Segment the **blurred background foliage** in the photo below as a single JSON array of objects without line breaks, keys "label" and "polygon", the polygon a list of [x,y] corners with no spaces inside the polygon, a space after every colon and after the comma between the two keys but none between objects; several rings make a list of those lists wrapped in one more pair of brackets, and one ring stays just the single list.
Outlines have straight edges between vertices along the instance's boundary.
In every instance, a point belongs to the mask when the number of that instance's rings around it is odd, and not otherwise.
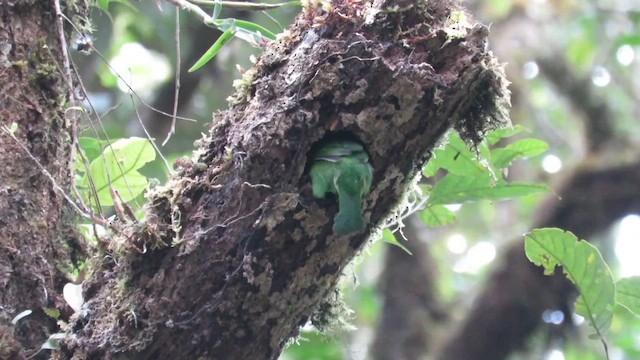
[{"label": "blurred background foliage", "polygon": [[[547,182],[556,193],[532,195],[512,201],[495,203],[484,201],[446,207],[458,218],[454,224],[429,229],[418,214],[404,220],[407,226],[396,236],[414,255],[380,241],[370,245],[344,274],[343,289],[346,302],[353,312],[349,323],[321,335],[309,325],[282,355],[282,360],[377,359],[509,360],[540,359],[551,360],[604,359],[601,343],[588,339],[589,327],[571,312],[575,291],[560,277],[545,277],[523,257],[522,234],[542,225],[563,227],[594,243],[610,265],[616,278],[640,275],[640,59],[640,2],[628,0],[478,0],[464,2],[479,23],[491,24],[490,48],[506,66],[507,77],[512,81],[512,122],[531,131],[523,136],[541,139],[549,143],[549,151],[541,156],[515,162],[507,174],[510,181]],[[77,52],[73,57],[93,107],[92,118],[100,118],[110,139],[144,135],[142,123],[171,163],[180,156],[191,156],[193,144],[206,131],[213,112],[226,107],[226,99],[233,91],[232,83],[251,65],[250,56],[258,56],[260,51],[237,39],[232,40],[213,61],[193,74],[186,71],[215,41],[221,32],[204,26],[191,14],[181,13],[177,33],[175,8],[162,1],[110,1],[107,12],[96,6],[92,10],[94,53],[87,55]],[[620,307],[607,339],[611,360],[640,359],[640,321]],[[249,12],[223,8],[222,16],[249,19],[277,33],[292,22],[300,8],[294,6],[263,12]],[[172,118],[150,110],[150,106],[170,114],[174,112],[175,68],[180,67],[179,116],[192,120],[177,120],[175,134],[162,146],[171,126]],[[142,169],[146,175],[165,181],[168,173],[159,158]],[[82,136],[97,137],[89,122],[85,121]],[[178,62],[176,38],[180,40]],[[125,82],[136,92],[134,97]]]}]

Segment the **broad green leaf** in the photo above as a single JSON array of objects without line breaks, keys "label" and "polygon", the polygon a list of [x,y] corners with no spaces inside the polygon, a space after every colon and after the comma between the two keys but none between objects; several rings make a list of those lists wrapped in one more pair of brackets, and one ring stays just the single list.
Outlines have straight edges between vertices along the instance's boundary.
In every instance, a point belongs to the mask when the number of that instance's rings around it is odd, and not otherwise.
[{"label": "broad green leaf", "polygon": [[430,162],[434,162],[432,166],[445,169],[451,173],[454,174],[472,177],[478,177],[488,172],[488,170],[478,159],[477,155],[469,149],[469,146],[461,139],[457,133],[452,132],[449,137],[448,143],[444,148],[435,150],[433,157]]},{"label": "broad green leaf", "polygon": [[394,234],[388,229],[384,229],[383,232],[383,240],[388,243],[396,246],[400,248],[406,252],[410,255],[412,255],[412,254],[404,245],[397,241]]},{"label": "broad green leaf", "polygon": [[640,316],[640,277],[631,277],[620,279],[616,284],[616,299],[618,303],[624,307],[637,316]]},{"label": "broad green leaf", "polygon": [[491,160],[494,166],[498,168],[504,168],[509,167],[514,160],[525,157],[533,157],[545,152],[548,150],[548,145],[546,142],[536,139],[522,139],[503,148],[496,149],[491,152]]},{"label": "broad green leaf", "polygon": [[97,0],[97,6],[103,10],[107,11],[109,6],[109,0]]},{"label": "broad green leaf", "polygon": [[444,204],[452,204],[483,200],[490,200],[494,201],[510,199],[537,193],[550,191],[550,188],[545,184],[519,183],[508,183],[502,179],[498,180],[494,180],[489,173],[484,175],[485,176],[472,178],[453,174],[449,174],[439,181],[432,189],[429,200],[429,205]]},{"label": "broad green leaf", "polygon": [[420,212],[420,217],[425,224],[430,227],[436,227],[445,225],[453,223],[456,219],[456,215],[451,211],[447,209],[444,205],[434,205],[428,207]]},{"label": "broad green leaf", "polygon": [[580,294],[576,302],[576,312],[587,319],[594,328],[598,337],[602,338],[611,325],[616,292],[615,286],[611,272],[598,250],[594,246],[583,240],[579,240],[573,233],[554,228],[535,229],[525,236],[525,253],[529,260],[536,265],[544,267],[545,275],[553,274],[556,266],[562,266],[565,276],[576,285]]},{"label": "broad green leaf", "polygon": [[491,145],[495,144],[504,138],[510,137],[519,133],[526,129],[520,125],[516,125],[511,127],[500,128],[493,130],[488,133],[486,137],[486,141]]},{"label": "broad green leaf", "polygon": [[[108,141],[102,141],[98,139],[89,137],[78,137],[78,143],[82,152],[88,163],[90,163],[101,154],[104,148],[108,145]],[[82,156],[75,156],[75,170],[79,173],[86,173],[86,167]]]},{"label": "broad green leaf", "polygon": [[217,55],[224,46],[228,42],[233,38],[234,33],[234,29],[229,29],[223,32],[223,33],[216,41],[205,53],[187,72],[193,72],[197,70],[206,64]]},{"label": "broad green leaf", "polygon": [[432,156],[424,167],[422,172],[423,176],[428,177],[433,177],[437,172],[439,168],[436,164],[436,162],[434,159],[434,155],[432,155]]},{"label": "broad green leaf", "polygon": [[90,137],[78,137],[78,143],[80,147],[84,152],[85,156],[86,156],[88,161],[90,162],[97,158],[107,146],[109,142]]},{"label": "broad green leaf", "polygon": [[[131,137],[133,138],[120,139],[105,149],[102,155],[92,161],[90,165],[91,175],[95,184],[98,197],[102,205],[106,206],[110,206],[114,204],[110,190],[110,186],[119,193],[124,202],[128,202],[144,191],[148,183],[146,177],[137,171],[139,169],[147,163],[154,160],[156,155],[155,151],[149,140],[143,138]],[[89,189],[89,183],[88,174],[85,174],[79,183],[79,187],[83,189]]]}]

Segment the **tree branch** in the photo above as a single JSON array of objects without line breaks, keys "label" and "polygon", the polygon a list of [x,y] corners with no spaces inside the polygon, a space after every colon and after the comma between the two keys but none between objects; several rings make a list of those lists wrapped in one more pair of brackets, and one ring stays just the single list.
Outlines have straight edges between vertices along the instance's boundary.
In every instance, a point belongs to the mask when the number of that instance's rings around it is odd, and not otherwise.
[{"label": "tree branch", "polygon": [[[371,6],[359,1],[335,1],[330,9],[311,6],[303,10],[292,27],[266,48],[255,67],[247,72],[227,111],[216,114],[210,133],[202,141],[193,164],[184,163],[166,187],[152,193],[145,224],[130,224],[130,235],[112,239],[113,262],[106,261],[96,267],[91,282],[85,285],[87,313],[73,323],[73,338],[68,339],[64,354],[78,358],[167,359],[183,358],[276,359],[287,342],[310,319],[323,319],[313,314],[333,290],[342,270],[396,207],[442,135],[454,126],[470,141],[479,141],[483,129],[505,123],[508,94],[501,67],[485,48],[487,28],[453,19],[462,11],[454,1],[420,2],[400,0],[376,2]],[[365,200],[365,219],[369,221],[365,233],[339,237],[332,233],[332,220],[338,208],[335,199],[314,200],[306,173],[307,155],[316,142],[339,133],[355,137],[366,145],[375,170],[372,190]],[[143,255],[131,249],[148,249]]]}]

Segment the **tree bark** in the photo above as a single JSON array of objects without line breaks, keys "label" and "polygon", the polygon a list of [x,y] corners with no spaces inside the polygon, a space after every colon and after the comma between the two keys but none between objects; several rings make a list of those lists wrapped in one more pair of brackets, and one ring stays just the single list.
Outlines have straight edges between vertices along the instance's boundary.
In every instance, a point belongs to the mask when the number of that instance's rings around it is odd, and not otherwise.
[{"label": "tree bark", "polygon": [[[267,45],[256,66],[247,72],[231,102],[230,110],[216,114],[210,133],[202,139],[193,162],[183,161],[167,186],[151,191],[145,221],[114,224],[116,231],[103,253],[94,254],[91,277],[84,285],[85,303],[81,312],[72,315],[63,348],[55,354],[57,358],[94,359],[276,359],[289,340],[307,320],[323,326],[339,315],[340,304],[330,297],[343,268],[399,204],[442,135],[453,126],[470,142],[478,142],[484,130],[505,123],[508,94],[501,67],[486,49],[487,27],[472,24],[457,2],[392,0],[367,4],[356,1],[337,1],[326,7],[311,5],[303,10],[293,26],[276,41]],[[320,141],[331,136],[356,138],[365,144],[375,170],[372,191],[365,199],[364,214],[368,224],[365,232],[339,237],[330,230],[337,210],[336,199],[314,200],[306,172],[309,152]],[[44,93],[48,106],[53,99],[56,106],[46,112],[37,107],[43,89],[26,82],[32,91],[23,110],[35,112],[24,137],[36,155],[60,177],[62,185],[70,182],[68,154],[72,139],[55,134],[68,132],[60,114],[63,102],[58,88]],[[47,230],[37,244],[48,244],[61,237],[57,226],[63,202],[37,168],[32,167],[12,176],[25,182],[18,185],[40,190],[39,197],[27,198],[26,208],[41,209],[44,223],[22,218],[29,229],[6,227],[6,238],[13,239],[19,231]],[[41,278],[54,280],[54,245],[47,249],[33,248],[22,271],[35,275],[29,287],[14,286],[32,301],[43,296],[34,286]],[[19,8],[33,16],[44,16],[51,28],[53,10]],[[44,32],[24,43],[31,46],[46,36]],[[18,208],[2,219],[19,219]],[[47,130],[27,136],[37,124]],[[48,295],[61,293],[52,281]],[[61,49],[54,37],[48,48]],[[38,251],[47,261],[34,263]],[[4,6],[5,13],[19,7]],[[5,78],[2,84],[11,84],[12,78]],[[15,202],[2,208],[15,209]],[[54,205],[40,204],[49,199]]]},{"label": "tree bark", "polygon": [[[0,145],[0,359],[22,359],[38,351],[51,332],[56,331],[56,320],[44,314],[44,307],[61,309],[63,313],[69,310],[61,296],[63,285],[66,281],[62,273],[75,263],[82,251],[73,228],[73,217],[66,210],[64,197],[54,187],[45,170],[61,189],[68,190],[72,180],[71,157],[71,141],[73,130],[72,113],[65,112],[70,91],[69,83],[60,70],[65,63],[61,43],[62,36],[68,36],[68,32],[62,34],[55,13],[53,1],[3,1],[0,6],[2,20],[0,27],[0,125]],[[86,4],[75,1],[71,7],[62,6],[67,15],[80,23],[78,15],[86,11]],[[33,313],[13,325],[10,320],[19,313],[29,309]]]}]

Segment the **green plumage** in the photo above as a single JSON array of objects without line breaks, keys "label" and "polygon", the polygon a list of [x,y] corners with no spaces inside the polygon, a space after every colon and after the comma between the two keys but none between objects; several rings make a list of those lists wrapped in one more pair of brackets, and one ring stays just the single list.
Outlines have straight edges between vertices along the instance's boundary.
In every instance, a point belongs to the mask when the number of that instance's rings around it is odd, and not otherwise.
[{"label": "green plumage", "polygon": [[324,198],[327,192],[338,195],[339,210],[334,220],[333,230],[338,235],[344,235],[364,229],[365,225],[362,213],[362,204],[363,198],[370,190],[372,179],[372,168],[369,162],[369,158],[361,144],[351,141],[334,141],[321,148],[315,156],[310,172],[314,198]]}]

